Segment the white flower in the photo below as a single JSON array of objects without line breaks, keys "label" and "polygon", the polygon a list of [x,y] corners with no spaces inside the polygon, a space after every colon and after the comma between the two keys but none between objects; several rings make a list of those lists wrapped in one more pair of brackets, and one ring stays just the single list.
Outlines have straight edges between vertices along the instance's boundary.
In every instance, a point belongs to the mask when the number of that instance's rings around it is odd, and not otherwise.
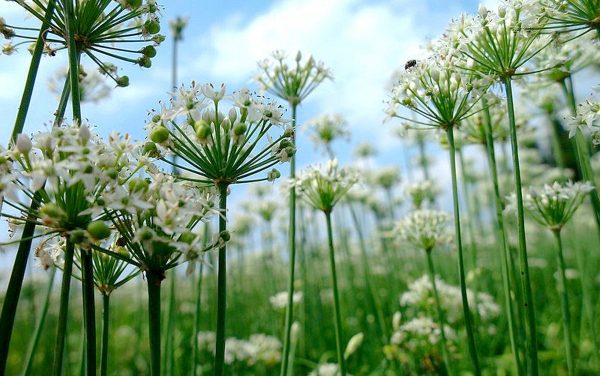
[{"label": "white flower", "polygon": [[[288,295],[287,291],[282,291],[269,298],[271,305],[276,309],[284,309],[287,307]],[[292,296],[292,300],[293,304],[299,304],[302,300],[303,296],[303,292],[294,292]]]}]

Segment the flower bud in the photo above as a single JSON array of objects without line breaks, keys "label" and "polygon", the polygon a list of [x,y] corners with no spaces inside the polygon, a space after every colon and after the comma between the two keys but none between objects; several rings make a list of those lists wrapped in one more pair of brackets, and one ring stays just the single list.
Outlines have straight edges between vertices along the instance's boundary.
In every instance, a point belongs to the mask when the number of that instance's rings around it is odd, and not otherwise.
[{"label": "flower bud", "polygon": [[196,235],[192,232],[188,230],[181,234],[179,241],[188,244],[192,244],[195,239],[196,239]]},{"label": "flower bud", "polygon": [[93,239],[100,240],[108,238],[110,236],[111,232],[108,226],[102,221],[93,221],[88,224],[87,229],[88,232]]},{"label": "flower bud", "polygon": [[117,86],[120,87],[125,87],[129,86],[129,77],[125,75],[126,76],[120,76],[116,81]]},{"label": "flower bud", "polygon": [[19,134],[16,141],[16,147],[19,152],[23,154],[26,154],[30,152],[32,148],[32,143],[30,139],[30,138],[23,134]]},{"label": "flower bud", "polygon": [[267,175],[267,180],[272,182],[280,177],[281,177],[281,173],[276,169],[272,169]]},{"label": "flower bud", "polygon": [[84,144],[88,142],[91,137],[91,133],[89,129],[90,128],[85,125],[82,125],[79,129],[79,138]]},{"label": "flower bud", "polygon": [[235,108],[230,108],[229,112],[228,113],[228,118],[229,118],[231,122],[235,123],[235,122],[237,118],[237,112]]},{"label": "flower bud", "polygon": [[150,140],[156,143],[162,143],[169,139],[169,132],[167,128],[163,126],[157,126],[159,127],[155,127],[150,133],[150,137],[149,135]]},{"label": "flower bud", "polygon": [[198,120],[194,125],[195,130],[198,138],[201,141],[207,140],[211,133],[211,129],[209,124],[204,120]]},{"label": "flower bud", "polygon": [[361,345],[364,339],[364,333],[360,332],[352,337],[348,342],[347,346],[344,353],[344,358],[348,359],[351,355],[355,353],[356,351]]},{"label": "flower bud", "polygon": [[156,34],[160,32],[160,25],[158,21],[154,20],[148,20],[143,24],[143,29],[146,33],[151,34]]},{"label": "flower bud", "polygon": [[145,56],[149,58],[151,58],[155,57],[157,52],[156,51],[155,47],[151,45],[147,45],[149,46],[145,46],[140,52]]},{"label": "flower bud", "polygon": [[225,230],[226,231],[221,231],[219,234],[219,240],[224,242],[228,242],[231,238],[231,236],[229,232]]},{"label": "flower bud", "polygon": [[74,244],[80,244],[87,240],[87,237],[85,231],[81,229],[78,229],[71,231],[69,235],[69,240]]},{"label": "flower bud", "polygon": [[233,131],[234,135],[239,136],[243,135],[247,130],[247,125],[244,123],[238,123],[234,126]]}]

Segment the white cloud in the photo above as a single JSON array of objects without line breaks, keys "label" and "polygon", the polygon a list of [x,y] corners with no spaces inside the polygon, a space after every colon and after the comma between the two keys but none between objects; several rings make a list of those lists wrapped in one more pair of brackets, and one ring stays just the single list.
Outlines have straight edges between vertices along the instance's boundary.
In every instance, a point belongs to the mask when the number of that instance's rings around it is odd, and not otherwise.
[{"label": "white cloud", "polygon": [[333,83],[323,84],[307,101],[312,111],[343,114],[349,122],[355,141],[366,139],[388,150],[398,146],[390,141],[391,124],[382,124],[387,82],[394,70],[403,66],[408,59],[420,56],[419,47],[425,44],[426,38],[438,35],[450,20],[451,15],[459,13],[454,5],[433,0],[419,3],[404,0],[390,1],[331,0],[325,2],[320,0],[289,0],[276,3],[263,14],[248,21],[238,14],[210,30],[198,43],[199,56],[195,57],[195,71],[206,72],[211,79],[243,85],[257,70],[256,62],[267,57],[276,49],[285,50],[292,54],[297,50],[312,54],[332,69],[335,78]]}]

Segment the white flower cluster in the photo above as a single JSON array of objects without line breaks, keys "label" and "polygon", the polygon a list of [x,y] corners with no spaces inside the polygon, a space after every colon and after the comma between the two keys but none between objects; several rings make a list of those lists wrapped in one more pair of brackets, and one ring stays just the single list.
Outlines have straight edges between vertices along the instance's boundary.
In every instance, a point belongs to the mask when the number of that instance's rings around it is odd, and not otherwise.
[{"label": "white flower cluster", "polygon": [[439,188],[435,185],[433,181],[429,180],[423,180],[421,181],[415,182],[408,184],[405,188],[405,194],[409,196],[413,205],[414,209],[420,209],[424,203],[428,201],[432,202],[440,192]]},{"label": "white flower cluster", "polygon": [[[225,363],[231,365],[249,367],[260,365],[270,368],[278,364],[281,360],[281,342],[275,337],[263,334],[253,334],[246,340],[231,337],[226,339],[225,352]],[[216,337],[214,332],[199,332],[197,338],[200,351],[207,353],[213,354],[215,346]]]},{"label": "white flower cluster", "polygon": [[447,245],[452,243],[453,239],[452,231],[448,228],[452,217],[447,213],[435,210],[425,209],[420,209],[413,212],[400,221],[396,222],[395,229],[399,240],[406,241],[416,248],[422,249],[428,252],[438,245]]},{"label": "white flower cluster", "polygon": [[330,212],[338,201],[342,198],[359,179],[357,174],[354,170],[347,168],[340,168],[336,159],[329,161],[325,167],[317,166],[310,167],[305,170],[294,180],[290,183],[295,185],[302,198],[315,208],[326,212]]},{"label": "white flower cluster", "polygon": [[[422,316],[413,319],[399,326],[392,335],[390,341],[391,344],[401,346],[409,350],[416,350],[421,344],[420,342],[424,340],[433,345],[437,344],[441,339],[441,330],[438,324],[428,317]],[[451,341],[456,339],[456,334],[452,328],[445,326],[445,331],[446,339]]]},{"label": "white flower cluster", "polygon": [[[338,365],[333,363],[325,363],[324,364],[320,364],[317,368],[309,373],[308,376],[336,376],[340,375]],[[345,374],[348,376],[352,376],[351,374],[347,373]]]},{"label": "white flower cluster", "polygon": [[[425,275],[410,284],[407,292],[403,293],[400,298],[400,305],[420,315],[424,313],[433,317],[435,313],[435,305],[432,284],[429,276]],[[455,325],[463,319],[461,292],[459,287],[448,284],[436,276],[436,284],[442,308],[444,310],[446,322],[451,325]],[[477,300],[472,290],[467,289],[467,297],[470,305],[477,308],[480,319],[485,321],[495,317],[500,313],[500,308],[489,294],[482,292],[477,293]]]},{"label": "white flower cluster", "polygon": [[[600,145],[600,103],[596,96],[592,96],[583,103],[578,104],[576,115],[568,118],[568,126],[570,130],[570,137],[574,136],[578,130],[591,133],[594,146]],[[600,86],[596,86],[595,90],[600,92]]]},{"label": "white flower cluster", "polygon": [[[287,122],[282,107],[253,94],[246,88],[227,96],[224,84],[216,89],[212,84],[197,85],[193,82],[189,89],[181,88],[176,91],[168,107],[163,106],[160,112],[153,115],[147,126],[149,142],[146,150],[157,154],[174,153],[190,165],[175,165],[178,168],[193,175],[180,178],[211,183],[224,180],[231,184],[238,180],[266,170],[280,162],[286,162],[295,154],[295,148],[290,140],[293,135],[292,129],[286,129],[275,139],[271,139],[269,132],[273,125],[281,126]],[[224,99],[231,101],[231,106],[227,109],[221,109]],[[269,175],[270,180],[278,177]],[[200,179],[193,178],[199,175]]]},{"label": "white flower cluster", "polygon": [[[282,291],[269,298],[271,305],[276,309],[284,309],[287,307],[288,295],[287,291]],[[292,300],[293,304],[301,304],[303,297],[303,292],[294,292],[292,296]]]},{"label": "white flower cluster", "polygon": [[306,131],[310,132],[311,139],[315,145],[323,145],[328,153],[332,154],[331,146],[332,142],[338,139],[350,139],[350,133],[347,127],[347,123],[343,116],[338,114],[333,115],[321,115],[312,119],[307,122],[308,127]]},{"label": "white flower cluster", "polygon": [[[590,182],[568,182],[564,184],[555,182],[537,188],[531,187],[524,193],[523,204],[525,209],[531,217],[539,223],[547,227],[553,231],[560,231],[563,226],[570,220],[583,201],[586,195],[595,188]],[[514,211],[516,206],[516,199],[513,194],[509,200],[509,205],[506,209]]]}]

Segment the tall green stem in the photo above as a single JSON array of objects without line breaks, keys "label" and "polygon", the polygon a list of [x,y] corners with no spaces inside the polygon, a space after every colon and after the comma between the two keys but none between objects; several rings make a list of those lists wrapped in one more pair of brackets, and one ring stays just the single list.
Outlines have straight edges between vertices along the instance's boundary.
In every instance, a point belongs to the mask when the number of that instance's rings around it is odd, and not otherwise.
[{"label": "tall green stem", "polygon": [[[288,371],[290,348],[291,332],[291,328],[293,320],[293,300],[295,273],[296,245],[296,191],[293,185],[290,189],[289,206],[289,230],[288,239],[289,261],[288,300],[286,309],[284,338],[282,358],[282,364],[280,372],[280,376],[286,376]],[[297,104],[292,104],[292,125],[293,133],[291,140],[295,148],[296,142],[296,124]],[[295,166],[296,158],[294,153],[290,161],[290,179],[295,179]]]},{"label": "tall green stem", "polygon": [[91,250],[81,250],[81,263],[83,303],[84,324],[85,328],[86,362],[86,373],[88,376],[92,376],[96,375],[96,337],[95,314],[94,288],[93,269],[93,264]]},{"label": "tall green stem", "polygon": [[553,232],[557,245],[557,261],[559,282],[558,287],[561,303],[561,308],[563,319],[564,336],[566,356],[568,375],[573,376],[575,373],[575,368],[573,354],[573,349],[571,331],[571,327],[570,308],[567,289],[567,282],[565,272],[566,269],[563,252],[563,247],[560,229]]},{"label": "tall green stem", "polygon": [[440,333],[443,359],[447,374],[452,376],[451,365],[449,358],[446,335],[445,334],[445,320],[443,311],[437,288],[435,276],[435,271],[433,261],[431,254],[431,249],[426,250],[428,269],[433,291],[440,328]]},{"label": "tall green stem", "polygon": [[[226,317],[226,242],[219,247],[218,268],[217,305],[217,319],[216,340],[215,365],[214,376],[222,376],[225,372],[225,365],[224,361],[225,349]],[[220,198],[219,205],[219,234],[223,233],[226,229],[227,192],[228,186],[225,182],[218,185]]]},{"label": "tall green stem", "polygon": [[[581,131],[577,129],[574,140],[578,168],[583,179],[596,186],[596,182],[594,176],[590,160],[590,155],[588,143]],[[572,115],[575,116],[577,111],[576,106],[577,108],[572,79],[573,78],[569,77],[560,82],[563,93],[565,96]],[[600,232],[600,197],[597,189],[590,191],[590,198],[598,231]]]},{"label": "tall green stem", "polygon": [[43,304],[35,328],[33,336],[30,341],[25,360],[25,365],[21,374],[21,376],[27,376],[30,374],[34,356],[38,345],[47,315],[49,305],[52,293],[55,290],[53,285],[57,268],[53,267],[50,273],[47,289]]},{"label": "tall green stem", "polygon": [[357,234],[359,242],[359,247],[361,254],[361,258],[365,283],[367,289],[370,302],[381,331],[383,345],[386,345],[388,340],[389,336],[379,295],[373,287],[371,279],[372,278],[367,251],[367,248],[362,228],[359,222],[355,209],[350,204],[350,210],[355,230]]},{"label": "tall green stem", "polygon": [[45,36],[48,30],[49,25],[55,10],[55,0],[49,0],[47,4],[44,20],[41,25],[39,33],[33,50],[32,57],[21,100],[11,137],[11,142],[15,143],[18,134],[22,133],[32,96],[39,67],[45,44]]},{"label": "tall green stem", "polygon": [[62,277],[58,319],[54,358],[53,369],[53,376],[61,376],[62,372],[63,356],[65,343],[69,301],[71,279],[73,263],[74,245],[67,236],[64,256],[63,275]]},{"label": "tall green stem", "polygon": [[102,317],[102,329],[101,350],[100,373],[101,376],[107,376],[108,368],[108,361],[109,339],[109,333],[110,311],[110,294],[104,292],[102,295],[103,306]]},{"label": "tall green stem", "polygon": [[346,368],[344,356],[343,339],[343,332],[340,308],[336,269],[335,261],[332,226],[331,219],[331,211],[324,211],[327,224],[328,242],[330,266],[331,270],[333,291],[334,307],[336,343],[339,372],[339,376],[346,376]]},{"label": "tall green stem", "polygon": [[[14,321],[29,256],[32,240],[23,240],[19,245],[10,278],[7,288],[0,318],[0,352],[0,374],[4,373],[7,361],[10,342],[14,325]],[[22,133],[31,100],[39,66],[44,46],[44,38],[50,21],[54,13],[55,5],[55,0],[49,0],[47,6],[44,20],[41,25],[39,34],[37,38],[16,119],[14,124],[10,142],[15,143],[18,134]],[[36,226],[28,221],[24,227],[21,239],[29,239],[33,236]],[[32,202],[31,210],[34,211],[39,207],[35,198]]]},{"label": "tall green stem", "polygon": [[173,375],[174,360],[173,337],[175,319],[176,286],[176,270],[172,269],[170,274],[167,309],[166,314],[163,337],[164,339],[164,350],[162,364],[163,369],[161,375]]},{"label": "tall green stem", "polygon": [[514,310],[511,295],[510,278],[509,269],[510,249],[508,244],[503,214],[503,206],[499,188],[498,176],[490,113],[486,103],[484,111],[485,122],[484,120],[486,143],[486,152],[493,185],[496,220],[497,238],[500,243],[501,267],[505,306],[505,313],[507,318],[509,330],[509,335],[513,357],[518,376],[523,375],[523,369],[521,364],[517,339],[517,331],[514,320]]},{"label": "tall green stem", "polygon": [[161,285],[162,281],[164,278],[164,274],[158,271],[149,271],[146,273],[148,296],[149,333],[150,347],[150,352],[151,360],[150,362],[151,376],[160,376],[161,368]]},{"label": "tall green stem", "polygon": [[515,183],[515,193],[517,201],[517,214],[519,249],[519,264],[522,286],[525,296],[526,302],[524,303],[526,312],[527,320],[528,337],[529,369],[531,375],[538,376],[538,368],[537,339],[535,313],[534,304],[529,272],[525,228],[523,200],[519,157],[519,153],[513,98],[511,77],[504,77],[504,83],[507,99],[507,108],[509,120],[514,179]]},{"label": "tall green stem", "polygon": [[476,376],[480,376],[481,372],[475,342],[472,316],[469,307],[466,288],[466,283],[461,233],[459,205],[456,167],[455,152],[455,146],[453,130],[453,126],[451,124],[447,129],[452,181],[453,203],[455,228],[456,244],[458,252],[458,266],[462,304],[468,340],[468,346],[473,368]]}]

